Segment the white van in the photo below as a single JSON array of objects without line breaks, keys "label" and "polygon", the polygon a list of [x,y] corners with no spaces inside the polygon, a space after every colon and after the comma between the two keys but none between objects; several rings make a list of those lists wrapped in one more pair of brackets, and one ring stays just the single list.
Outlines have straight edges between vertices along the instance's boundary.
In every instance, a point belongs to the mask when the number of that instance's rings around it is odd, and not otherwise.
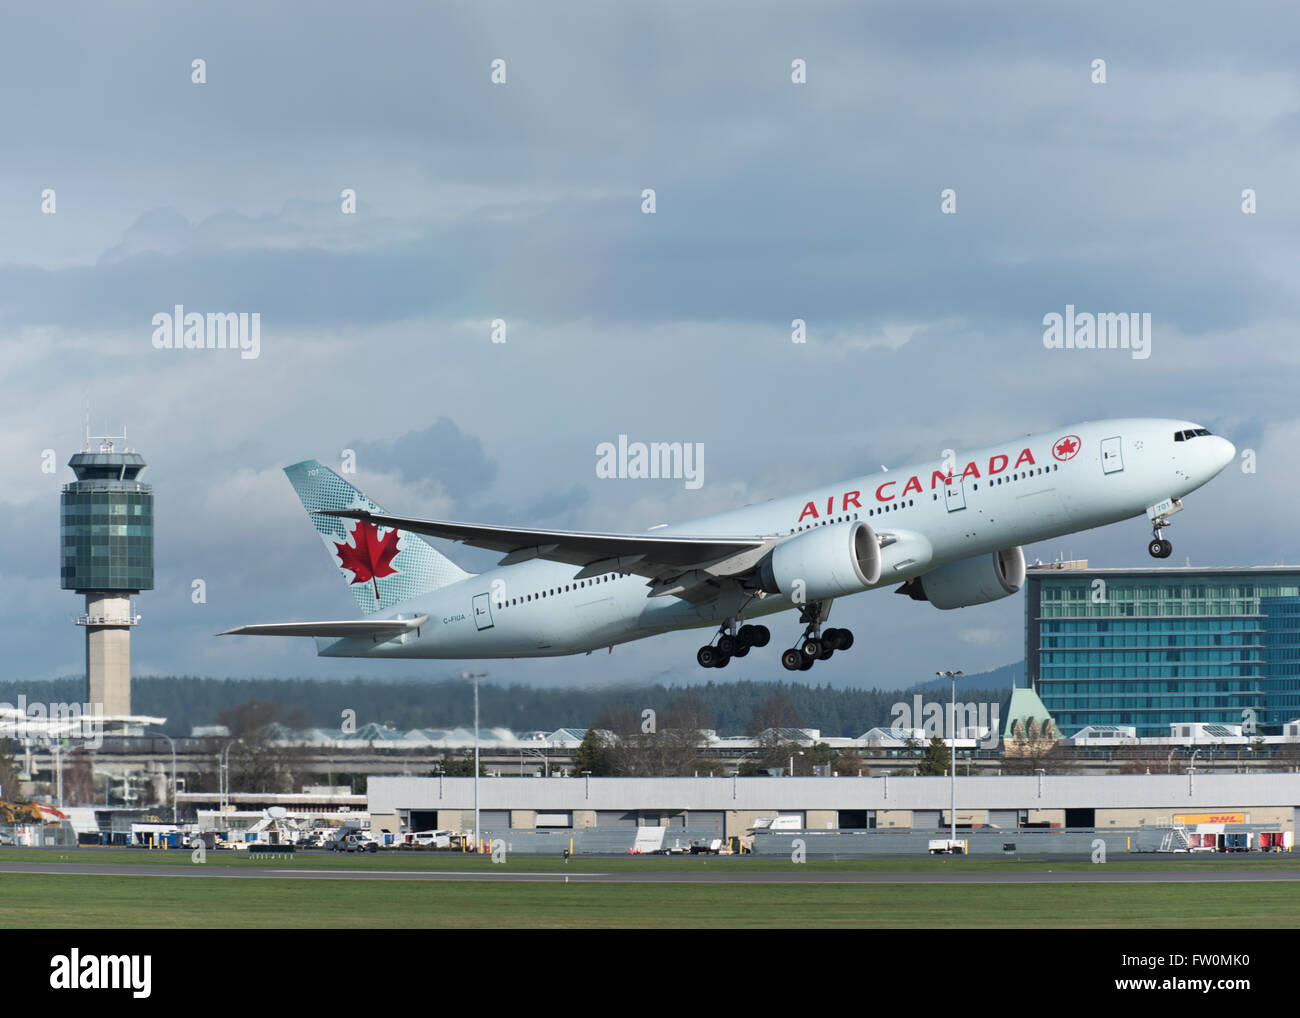
[{"label": "white van", "polygon": [[409,832],[401,835],[397,844],[400,849],[449,849],[451,845],[451,831],[445,830],[429,830],[431,831]]}]

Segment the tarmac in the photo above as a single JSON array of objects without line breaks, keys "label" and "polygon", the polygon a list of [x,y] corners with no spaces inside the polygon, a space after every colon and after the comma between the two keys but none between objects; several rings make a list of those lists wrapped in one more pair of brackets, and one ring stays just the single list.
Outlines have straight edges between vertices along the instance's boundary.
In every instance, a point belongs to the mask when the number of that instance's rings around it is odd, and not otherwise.
[{"label": "tarmac", "polygon": [[312,869],[266,866],[235,868],[219,864],[167,865],[82,863],[0,862],[0,874],[29,874],[127,877],[136,876],[186,878],[468,882],[658,884],[985,884],[1061,884],[1244,883],[1300,881],[1300,868],[1235,872],[1225,869],[1201,870],[1188,869],[1154,873],[1108,869],[1103,863],[1085,871],[984,871],[967,873],[873,872],[802,870],[795,864],[787,871],[643,872],[591,872],[580,869],[545,872],[512,871],[507,867],[461,871]]}]

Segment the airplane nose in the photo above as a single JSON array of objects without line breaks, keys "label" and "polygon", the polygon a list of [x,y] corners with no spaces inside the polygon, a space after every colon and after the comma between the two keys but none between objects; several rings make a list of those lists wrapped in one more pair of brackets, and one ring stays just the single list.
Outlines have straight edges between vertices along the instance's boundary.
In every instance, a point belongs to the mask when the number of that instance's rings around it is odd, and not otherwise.
[{"label": "airplane nose", "polygon": [[1236,455],[1235,446],[1228,440],[1219,436],[1208,436],[1214,443],[1210,451],[1215,468],[1215,473],[1221,472],[1225,468],[1233,461]]}]

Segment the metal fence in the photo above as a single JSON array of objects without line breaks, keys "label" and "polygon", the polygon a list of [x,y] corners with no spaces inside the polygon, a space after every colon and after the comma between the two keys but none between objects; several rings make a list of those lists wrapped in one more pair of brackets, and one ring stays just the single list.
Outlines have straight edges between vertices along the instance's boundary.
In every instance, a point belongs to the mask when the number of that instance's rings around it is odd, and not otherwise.
[{"label": "metal fence", "polygon": [[[1138,828],[1028,828],[983,828],[957,831],[957,838],[969,855],[1000,856],[1080,855],[1092,856],[1104,847],[1105,857],[1110,858],[1127,853],[1158,852],[1170,828],[1142,827]],[[915,856],[928,854],[930,841],[947,840],[948,828],[920,830],[911,829],[863,830],[819,830],[759,832],[753,837],[755,855],[790,857],[799,847],[810,858],[847,858],[890,855]],[[1258,825],[1233,825],[1231,831],[1262,831],[1276,828]]]},{"label": "metal fence", "polygon": [[[484,839],[504,841],[508,853],[552,855],[559,856],[567,849],[574,854],[628,855],[633,848],[638,830],[634,827],[581,828],[577,829],[505,829],[495,831],[485,828]],[[665,849],[688,851],[693,841],[710,841],[719,837],[716,825],[710,824],[699,826],[674,827],[667,830],[662,844]]]}]

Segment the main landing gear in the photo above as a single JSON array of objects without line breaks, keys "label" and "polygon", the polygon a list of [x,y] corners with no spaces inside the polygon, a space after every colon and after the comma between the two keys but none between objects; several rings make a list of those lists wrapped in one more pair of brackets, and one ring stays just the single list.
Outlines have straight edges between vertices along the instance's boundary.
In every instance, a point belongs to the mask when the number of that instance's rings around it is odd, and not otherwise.
[{"label": "main landing gear", "polygon": [[729,620],[719,631],[716,643],[701,647],[697,653],[697,661],[703,667],[725,667],[733,657],[743,657],[747,655],[751,647],[765,647],[770,640],[770,632],[766,626],[746,624],[737,629],[733,620]]},{"label": "main landing gear", "polygon": [[[829,659],[836,650],[847,650],[853,645],[854,637],[851,631],[845,628],[821,628],[830,604],[826,601],[806,605],[801,609],[800,620],[806,627],[800,646],[784,651],[781,656],[782,665],[788,670],[808,671],[817,661]],[[765,647],[770,640],[770,631],[766,626],[747,624],[736,627],[736,619],[729,619],[720,629],[715,641],[700,648],[697,653],[697,662],[704,668],[724,668],[733,657],[745,657],[752,647]]]},{"label": "main landing gear", "polygon": [[828,628],[823,631],[821,624],[825,617],[821,601],[804,606],[799,619],[807,625],[800,646],[783,651],[781,658],[782,664],[787,670],[807,671],[819,660],[828,660],[836,650],[848,650],[855,641],[851,630],[840,628]]}]

